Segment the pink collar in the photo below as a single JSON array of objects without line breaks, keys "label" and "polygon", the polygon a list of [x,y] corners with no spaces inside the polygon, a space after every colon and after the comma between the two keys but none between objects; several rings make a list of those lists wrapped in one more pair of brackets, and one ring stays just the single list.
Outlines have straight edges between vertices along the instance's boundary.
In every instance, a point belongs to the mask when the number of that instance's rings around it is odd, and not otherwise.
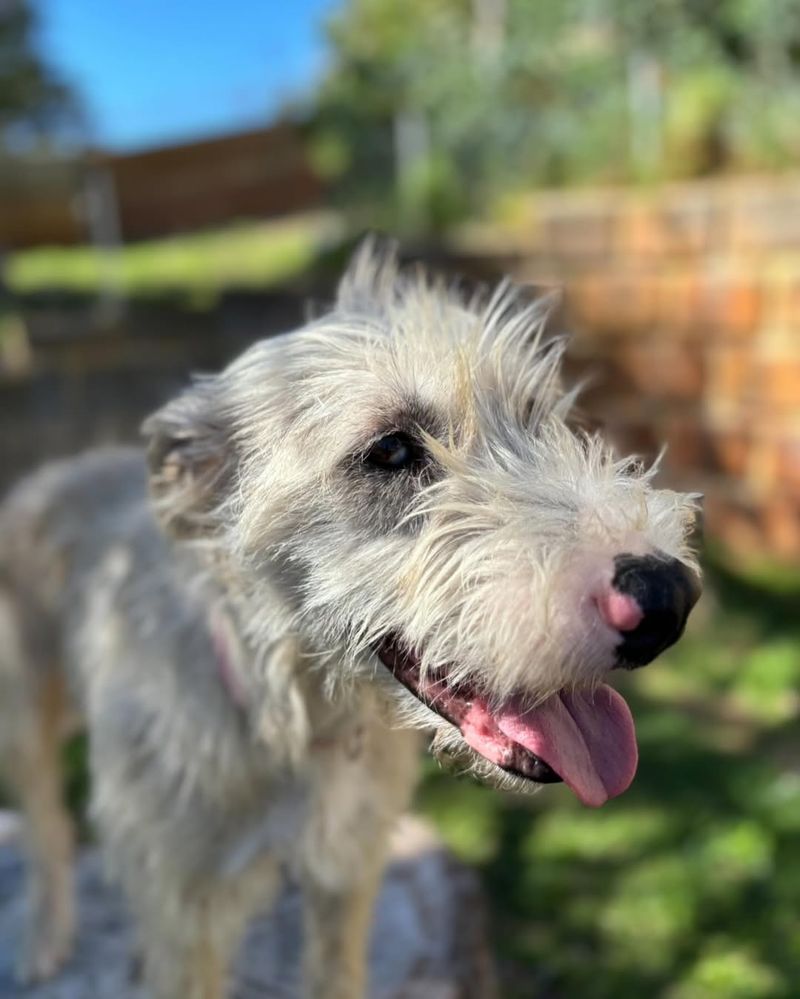
[{"label": "pink collar", "polygon": [[217,606],[212,609],[210,620],[210,629],[217,671],[224,688],[233,703],[239,710],[244,711],[248,705],[248,699],[244,683],[236,666],[234,649],[237,642],[232,634],[232,627],[229,617]]},{"label": "pink collar", "polygon": [[[250,700],[246,683],[236,661],[241,659],[236,654],[240,644],[230,617],[217,605],[211,611],[209,623],[215,658],[216,669],[222,685],[234,706],[242,713],[247,712]],[[363,732],[360,724],[345,745],[338,736],[318,737],[311,740],[310,748],[329,752],[338,750],[343,747],[349,758],[357,758],[362,752]]]}]

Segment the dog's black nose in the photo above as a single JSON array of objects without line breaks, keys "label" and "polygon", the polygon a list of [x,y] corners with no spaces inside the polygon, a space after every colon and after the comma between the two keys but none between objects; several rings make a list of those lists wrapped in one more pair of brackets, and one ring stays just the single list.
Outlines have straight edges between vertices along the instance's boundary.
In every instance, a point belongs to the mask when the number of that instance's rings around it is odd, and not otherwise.
[{"label": "dog's black nose", "polygon": [[700,595],[701,587],[697,575],[676,559],[657,555],[636,556],[623,553],[614,559],[615,573],[612,584],[614,590],[635,600],[643,616],[633,629],[622,631],[623,640],[617,648],[619,666],[634,668],[645,665],[678,640],[682,634],[689,614]]}]

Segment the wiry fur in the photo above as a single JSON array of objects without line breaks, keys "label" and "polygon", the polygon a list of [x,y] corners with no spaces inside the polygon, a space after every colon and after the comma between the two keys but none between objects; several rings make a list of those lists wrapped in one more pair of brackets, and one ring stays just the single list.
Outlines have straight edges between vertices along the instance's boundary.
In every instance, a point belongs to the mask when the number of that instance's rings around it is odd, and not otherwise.
[{"label": "wiry fur", "polygon": [[[50,467],[17,488],[0,514],[0,748],[31,824],[31,922],[21,970],[31,978],[49,975],[68,954],[72,930],[68,875],[70,836],[57,791],[57,746],[71,705],[90,726],[94,812],[112,864],[139,916],[149,984],[158,999],[218,999],[244,924],[255,907],[264,905],[283,866],[302,878],[308,899],[307,995],[332,999],[362,994],[364,942],[387,831],[413,789],[417,729],[434,732],[437,748],[455,751],[482,775],[529,790],[467,750],[457,730],[404,690],[374,655],[375,642],[391,631],[420,651],[422,671],[446,667],[453,681],[468,679],[498,701],[516,690],[534,702],[565,686],[596,684],[613,662],[614,638],[587,612],[588,580],[609,578],[616,553],[658,550],[691,564],[687,538],[694,512],[692,497],[652,488],[652,471],[614,457],[599,439],[574,433],[566,423],[575,396],[562,390],[558,372],[563,343],[544,340],[547,303],[525,304],[511,285],[470,300],[419,272],[400,274],[393,258],[368,246],[356,257],[331,311],[298,331],[256,344],[220,374],[203,379],[147,421],[148,467],[135,451],[98,452]],[[362,461],[374,440],[398,428],[416,434],[428,450],[429,464],[419,475],[381,475]]]}]

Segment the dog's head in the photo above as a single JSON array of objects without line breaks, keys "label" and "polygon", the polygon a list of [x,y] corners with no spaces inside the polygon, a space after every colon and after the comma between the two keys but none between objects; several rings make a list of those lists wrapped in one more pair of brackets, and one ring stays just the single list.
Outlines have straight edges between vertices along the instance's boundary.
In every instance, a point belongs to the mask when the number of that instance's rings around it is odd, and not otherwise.
[{"label": "dog's head", "polygon": [[510,285],[470,301],[420,273],[400,274],[393,258],[366,247],[343,280],[333,311],[290,334],[258,343],[218,376],[202,381],[149,422],[154,491],[165,521],[174,533],[213,538],[245,572],[279,591],[293,624],[337,682],[368,680],[383,686],[401,722],[435,729],[438,747],[467,754],[482,775],[512,774],[519,786],[562,779],[588,804],[599,804],[628,787],[637,765],[633,721],[624,700],[603,682],[610,669],[644,665],[679,638],[700,588],[688,540],[697,509],[692,497],[652,487],[652,473],[631,459],[617,460],[599,438],[571,429],[568,419],[574,395],[563,391],[558,374],[563,343],[545,339],[546,304],[526,304]]}]

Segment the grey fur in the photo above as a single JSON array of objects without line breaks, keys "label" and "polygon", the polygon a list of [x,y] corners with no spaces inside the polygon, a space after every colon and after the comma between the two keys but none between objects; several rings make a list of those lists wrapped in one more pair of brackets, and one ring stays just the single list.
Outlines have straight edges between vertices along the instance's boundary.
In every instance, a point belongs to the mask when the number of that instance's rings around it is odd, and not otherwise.
[{"label": "grey fur", "polygon": [[[650,487],[651,472],[613,458],[600,441],[575,436],[565,423],[572,400],[558,384],[559,344],[542,343],[543,307],[522,305],[508,285],[486,301],[468,301],[419,274],[406,277],[368,246],[357,256],[331,312],[289,335],[258,343],[217,376],[204,379],[147,421],[148,458],[133,450],[100,451],[48,467],[19,486],[0,511],[0,750],[30,823],[31,917],[20,972],[31,980],[52,974],[68,955],[72,933],[69,869],[71,837],[58,792],[58,744],[73,715],[85,719],[91,734],[93,809],[111,865],[139,918],[147,976],[157,999],[219,999],[244,925],[255,908],[264,906],[283,868],[305,884],[308,911],[307,994],[315,999],[354,999],[363,993],[365,939],[388,832],[414,788],[419,730],[433,732],[436,749],[454,751],[482,776],[528,791],[531,784],[504,774],[466,748],[457,730],[403,689],[372,652],[379,637],[393,629],[422,651],[422,672],[446,665],[455,679],[475,678],[498,699],[520,688],[534,701],[566,685],[596,683],[613,662],[613,639],[576,617],[586,574],[609,573],[616,552],[659,549],[693,565],[686,541],[694,514],[693,498]],[[376,437],[407,426],[425,444],[430,462],[419,476],[382,476],[362,461]]]}]

